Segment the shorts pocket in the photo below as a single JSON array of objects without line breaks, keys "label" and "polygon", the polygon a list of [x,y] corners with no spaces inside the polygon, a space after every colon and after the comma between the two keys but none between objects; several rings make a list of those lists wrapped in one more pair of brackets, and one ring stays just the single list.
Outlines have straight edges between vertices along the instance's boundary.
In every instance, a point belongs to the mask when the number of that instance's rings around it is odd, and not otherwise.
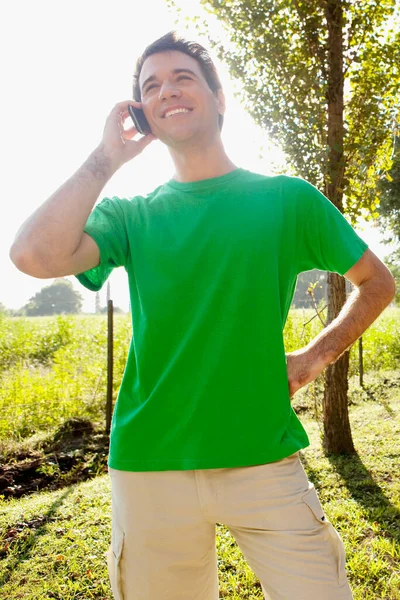
[{"label": "shorts pocket", "polygon": [[346,569],[345,571],[346,555],[344,545],[338,533],[325,514],[322,507],[315,489],[311,483],[311,486],[307,492],[303,495],[302,499],[311,510],[314,515],[319,522],[326,525],[326,530],[331,541],[336,564],[337,566],[337,574],[339,585],[345,584],[347,580]]},{"label": "shorts pocket", "polygon": [[339,585],[345,584],[347,580],[347,576],[345,567],[346,563],[346,554],[344,545],[342,540],[340,536],[336,530],[330,522],[329,525],[329,532],[331,536],[335,550],[335,554],[337,561],[338,567],[338,571]]},{"label": "shorts pocket", "polygon": [[107,552],[107,560],[109,576],[111,587],[115,600],[124,600],[123,583],[121,573],[121,561],[124,544],[124,532],[118,528],[112,528],[112,538],[110,546]]},{"label": "shorts pocket", "polygon": [[309,507],[318,521],[322,523],[329,522],[323,510],[316,491],[314,485],[310,484],[308,491],[302,496],[303,503],[304,501]]}]

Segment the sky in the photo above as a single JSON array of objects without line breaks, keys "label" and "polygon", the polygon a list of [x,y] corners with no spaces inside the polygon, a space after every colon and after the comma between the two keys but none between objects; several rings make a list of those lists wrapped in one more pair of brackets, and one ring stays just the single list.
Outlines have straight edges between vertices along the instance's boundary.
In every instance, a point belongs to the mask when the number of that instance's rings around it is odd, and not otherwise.
[{"label": "sky", "polygon": [[[0,54],[2,58],[3,91],[0,97],[0,126],[2,134],[2,175],[1,180],[3,215],[0,221],[0,267],[3,274],[0,290],[0,302],[8,308],[19,308],[43,287],[52,283],[53,279],[37,279],[21,273],[9,259],[9,249],[20,226],[47,198],[75,172],[100,142],[106,118],[116,103],[131,98],[132,77],[136,60],[146,46],[172,28],[209,48],[207,39],[200,36],[194,26],[186,30],[186,15],[206,15],[198,0],[185,0],[180,22],[176,22],[176,13],[169,12],[164,0],[147,0],[141,3],[130,0],[68,0],[21,0],[3,4],[0,13]],[[287,163],[283,152],[271,142],[266,132],[255,125],[235,95],[239,84],[231,80],[227,69],[209,50],[219,71],[227,102],[222,138],[227,154],[237,166],[270,176]],[[99,197],[110,196],[131,197],[148,193],[172,177],[174,168],[166,147],[156,140],[142,154],[123,166],[106,185]],[[112,273],[110,280],[113,303],[128,311],[129,301],[126,273],[121,267]],[[379,243],[379,235],[375,228],[366,226],[356,229],[380,258],[389,254],[388,247]],[[94,312],[95,294],[87,290],[73,277],[68,278],[83,297],[84,312]],[[216,20],[208,16],[213,32],[223,35]],[[100,293],[101,305],[106,304],[106,285]]]}]

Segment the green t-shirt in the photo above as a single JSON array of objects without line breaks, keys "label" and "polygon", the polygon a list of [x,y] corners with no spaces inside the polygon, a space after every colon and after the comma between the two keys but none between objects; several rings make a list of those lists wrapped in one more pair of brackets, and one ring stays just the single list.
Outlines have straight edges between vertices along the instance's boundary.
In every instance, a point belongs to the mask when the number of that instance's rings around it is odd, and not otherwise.
[{"label": "green t-shirt", "polygon": [[157,471],[238,467],[278,461],[309,445],[308,437],[291,406],[288,387],[283,331],[299,272],[316,268],[344,274],[359,260],[367,247],[331,202],[311,184],[300,178],[288,176],[266,176],[239,168],[222,176],[185,184],[171,180],[144,197],[138,196],[131,199],[105,198],[95,207],[84,229],[96,242],[100,249],[101,265],[76,276],[82,284],[95,292],[101,288],[114,267],[124,266],[128,274],[133,330],[128,359],[112,420],[109,462],[111,468],[130,471]]}]

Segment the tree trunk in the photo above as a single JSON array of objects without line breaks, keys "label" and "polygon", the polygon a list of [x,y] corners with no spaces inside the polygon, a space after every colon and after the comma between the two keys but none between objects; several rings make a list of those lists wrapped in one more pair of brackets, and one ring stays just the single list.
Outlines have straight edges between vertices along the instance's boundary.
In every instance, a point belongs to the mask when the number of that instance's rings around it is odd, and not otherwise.
[{"label": "tree trunk", "polygon": [[[328,166],[325,178],[326,195],[341,212],[343,212],[343,198],[342,185],[345,163],[343,151],[344,135],[343,113],[344,109],[343,41],[343,11],[342,0],[327,0],[325,7],[325,13],[328,31],[328,82],[327,91],[328,113]],[[326,454],[350,454],[355,453],[351,432],[348,414],[348,378],[349,352],[346,352],[340,359],[326,369],[323,405],[324,434],[323,445]],[[337,274],[328,273],[328,324],[338,315],[346,300],[345,280]]]},{"label": "tree trunk", "polygon": [[[348,381],[349,351],[346,351],[338,360],[327,368],[325,374],[325,385],[323,401],[323,428],[324,432],[323,447],[327,454],[355,454],[355,449],[353,444],[348,411]],[[335,273],[328,273],[328,322],[332,321],[338,314],[346,299],[345,279]]]}]

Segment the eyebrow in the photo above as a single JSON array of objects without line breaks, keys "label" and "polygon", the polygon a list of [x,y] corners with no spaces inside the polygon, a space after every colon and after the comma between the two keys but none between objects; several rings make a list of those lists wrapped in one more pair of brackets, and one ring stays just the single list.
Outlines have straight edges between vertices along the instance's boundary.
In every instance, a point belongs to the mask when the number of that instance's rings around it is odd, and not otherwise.
[{"label": "eyebrow", "polygon": [[[198,77],[195,72],[190,69],[182,68],[177,68],[172,70],[172,74],[177,74],[183,72],[184,72],[188,73],[197,78],[199,78]],[[158,78],[154,75],[149,76],[144,82],[142,86],[142,90],[143,92],[146,85],[146,84],[157,79]]]}]

